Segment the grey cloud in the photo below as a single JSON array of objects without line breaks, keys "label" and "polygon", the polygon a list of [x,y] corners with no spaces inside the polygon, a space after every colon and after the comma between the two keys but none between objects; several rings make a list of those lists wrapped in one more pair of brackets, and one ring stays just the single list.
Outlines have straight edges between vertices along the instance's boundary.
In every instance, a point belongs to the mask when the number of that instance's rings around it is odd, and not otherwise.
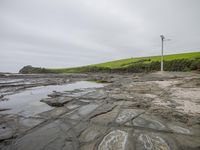
[{"label": "grey cloud", "polygon": [[199,28],[200,24],[200,14],[199,12],[200,0],[108,0],[61,0],[57,1],[53,0],[17,0],[0,0],[0,7],[0,72],[3,71],[17,72],[22,66],[30,64],[34,66],[49,67],[68,67],[85,65],[93,63],[97,63],[115,59],[140,56],[155,55],[160,55],[160,40],[159,35],[164,34],[173,41],[165,43],[165,54],[174,53],[195,51],[199,51],[200,47],[200,32]]}]

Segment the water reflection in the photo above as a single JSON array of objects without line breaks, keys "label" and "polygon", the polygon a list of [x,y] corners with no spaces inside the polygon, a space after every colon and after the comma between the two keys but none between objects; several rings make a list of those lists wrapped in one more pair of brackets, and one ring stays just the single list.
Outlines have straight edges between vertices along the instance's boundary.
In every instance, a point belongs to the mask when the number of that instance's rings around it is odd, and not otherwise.
[{"label": "water reflection", "polygon": [[51,93],[53,91],[61,92],[66,91],[71,91],[76,89],[93,88],[98,88],[103,87],[103,84],[96,83],[92,82],[84,81],[81,81],[70,84],[60,85],[58,85],[40,86],[40,87],[29,88],[19,93],[18,93],[11,95],[6,96],[4,97],[8,99],[8,101],[1,101],[0,104],[0,109],[9,109],[5,111],[1,111],[0,114],[19,114],[27,117],[36,115],[36,114],[47,111],[53,109],[53,108],[42,102],[40,102],[40,100],[48,97],[47,95]]}]

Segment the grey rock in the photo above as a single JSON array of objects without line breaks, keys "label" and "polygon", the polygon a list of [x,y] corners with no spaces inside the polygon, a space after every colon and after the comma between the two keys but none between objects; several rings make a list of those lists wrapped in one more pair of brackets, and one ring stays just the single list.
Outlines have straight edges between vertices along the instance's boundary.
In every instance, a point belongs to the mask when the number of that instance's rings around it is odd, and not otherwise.
[{"label": "grey rock", "polygon": [[41,150],[49,148],[48,146],[55,145],[53,144],[57,145],[57,149],[61,149],[63,144],[65,143],[65,139],[68,137],[67,132],[70,128],[70,126],[59,121],[56,121],[49,124],[43,126],[28,134],[27,134],[16,141],[14,146],[16,150],[33,150],[38,149],[36,150]]},{"label": "grey rock", "polygon": [[157,130],[170,130],[165,126],[167,125],[164,125],[161,121],[154,117],[146,115],[142,114],[144,115],[142,115],[138,117],[132,121],[133,125],[136,126],[142,127],[149,128]]},{"label": "grey rock", "polygon": [[144,113],[144,110],[134,109],[122,109],[116,119],[115,122],[119,124],[123,124],[128,121],[134,118],[135,117],[136,117],[141,114]]},{"label": "grey rock", "polygon": [[104,137],[100,144],[99,143],[98,150],[125,150],[126,148],[126,144],[128,140],[128,133],[124,131],[120,130],[116,130],[112,131]]},{"label": "grey rock", "polygon": [[6,140],[13,137],[14,135],[14,130],[13,132],[12,128],[9,127],[5,124],[0,124],[0,141]]},{"label": "grey rock", "polygon": [[63,105],[73,100],[73,98],[71,97],[57,97],[55,98],[49,98],[41,100],[41,102],[43,102],[51,106],[56,107],[60,107],[65,106]]}]

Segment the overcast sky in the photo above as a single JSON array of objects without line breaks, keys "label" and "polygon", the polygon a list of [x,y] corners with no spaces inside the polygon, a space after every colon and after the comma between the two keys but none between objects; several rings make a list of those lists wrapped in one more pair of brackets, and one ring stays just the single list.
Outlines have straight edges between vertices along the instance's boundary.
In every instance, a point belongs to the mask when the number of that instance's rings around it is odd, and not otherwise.
[{"label": "overcast sky", "polygon": [[160,55],[160,51],[161,41],[159,35],[163,34],[172,40],[165,43],[165,54],[187,52],[200,51],[200,0],[0,0],[0,72],[16,72],[25,65],[29,65],[41,67],[66,67],[79,66],[107,61],[123,58],[154,55]]}]

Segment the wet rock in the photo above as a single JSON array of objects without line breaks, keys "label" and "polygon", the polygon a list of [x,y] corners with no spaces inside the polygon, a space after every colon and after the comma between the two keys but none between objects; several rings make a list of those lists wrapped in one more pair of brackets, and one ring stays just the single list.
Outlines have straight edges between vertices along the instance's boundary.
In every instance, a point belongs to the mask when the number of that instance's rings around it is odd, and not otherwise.
[{"label": "wet rock", "polygon": [[80,105],[76,104],[69,104],[65,106],[67,108],[71,110],[78,108]]},{"label": "wet rock", "polygon": [[132,109],[122,109],[116,119],[115,122],[119,124],[123,124],[128,121],[132,119],[137,116],[138,116],[143,113],[144,113],[144,110]]},{"label": "wet rock", "polygon": [[[61,92],[55,92],[49,95],[50,98],[43,100],[51,106],[57,106],[53,108],[43,103],[42,110],[35,113],[38,105],[35,103],[28,108],[33,110],[30,116],[16,116],[12,114],[5,115],[5,111],[0,111],[0,120],[0,124],[6,123],[5,127],[0,128],[0,149],[8,149],[25,150],[29,149],[46,150],[62,150],[67,149],[71,150],[78,149],[85,150],[100,149],[98,150],[107,149],[127,149],[150,150],[197,150],[200,146],[199,115],[197,110],[193,113],[186,111],[184,112],[177,109],[182,105],[187,106],[181,100],[192,102],[190,106],[190,110],[196,107],[199,103],[199,86],[195,82],[199,83],[199,75],[196,75],[195,80],[188,80],[185,85],[185,75],[181,75],[181,79],[174,76],[170,77],[167,75],[160,77],[160,74],[137,75],[129,74],[125,75],[113,74],[112,81],[114,82],[101,87],[100,85],[99,89],[91,88],[83,89],[68,89]],[[0,89],[0,95],[10,92],[17,92],[29,86],[41,86],[51,84],[63,84],[68,78],[72,81],[87,79],[93,76],[99,77],[102,74],[94,75],[88,74],[87,76],[77,75],[63,75],[62,79],[59,75],[38,75],[24,76],[30,84],[18,84],[13,87],[8,86]],[[111,79],[107,74],[103,74],[101,79],[110,81]],[[3,147],[4,142],[11,147]],[[36,101],[34,95],[31,102]],[[85,88],[85,83],[81,83],[82,87]],[[23,95],[19,100],[26,98]],[[51,109],[45,109],[44,106],[47,106]],[[26,97],[30,98],[30,92]],[[56,90],[51,88],[50,92]],[[24,108],[20,114],[23,115]],[[177,85],[181,81],[182,85]],[[2,107],[5,109],[11,107]],[[191,79],[195,76],[190,76]]]},{"label": "wet rock", "polygon": [[133,108],[142,109],[149,109],[147,108],[151,107],[150,103],[145,101],[142,102],[138,101],[139,102],[135,102],[132,106]]},{"label": "wet rock", "polygon": [[173,139],[177,142],[177,144],[179,147],[179,149],[184,150],[199,150],[200,148],[200,137],[194,136],[189,136],[177,134],[173,134],[171,135]]},{"label": "wet rock", "polygon": [[[0,103],[1,101],[5,101],[9,100],[9,99],[2,95],[0,95]],[[0,108],[0,111],[5,109]],[[0,92],[1,92],[1,91],[0,90]]]},{"label": "wet rock", "polygon": [[159,120],[158,119],[151,116],[149,116],[142,114],[144,115],[142,115],[138,117],[132,121],[133,125],[136,126],[148,128],[159,130],[168,130],[168,128]]},{"label": "wet rock", "polygon": [[78,113],[80,116],[84,116],[87,115],[96,109],[99,105],[97,104],[91,104],[93,103],[86,105],[81,107],[78,111]]},{"label": "wet rock", "polygon": [[185,134],[192,134],[190,130],[186,128],[179,126],[171,124],[167,126],[169,127],[167,128],[170,128],[173,132]]},{"label": "wet rock", "polygon": [[107,103],[109,104],[104,104],[99,107],[92,113],[86,118],[89,119],[90,119],[95,117],[109,112],[113,110],[116,105],[115,104],[111,104]]},{"label": "wet rock", "polygon": [[65,106],[63,105],[73,100],[73,98],[71,97],[57,97],[55,98],[49,98],[41,100],[41,102],[43,102],[51,106],[56,107],[60,107]]},{"label": "wet rock", "polygon": [[102,126],[94,125],[92,125],[88,127],[80,136],[80,139],[79,137],[80,142],[90,142],[94,140],[99,137],[99,136],[104,134],[107,128]]},{"label": "wet rock", "polygon": [[37,115],[43,118],[48,119],[56,118],[69,111],[66,107],[58,107],[53,109],[49,111],[47,111],[39,114]]},{"label": "wet rock", "polygon": [[15,116],[7,115],[9,116],[5,116],[1,118],[0,119],[0,129],[2,133],[0,133],[0,137],[7,137],[4,139],[9,139],[15,137],[24,133],[32,128],[33,128],[41,124],[44,120],[44,119],[32,117],[29,118],[28,116],[26,119],[26,117],[14,115]]},{"label": "wet rock", "polygon": [[109,97],[116,100],[129,100],[127,101],[133,100],[134,97],[127,93],[122,93],[114,94],[110,93]]},{"label": "wet rock", "polygon": [[53,91],[53,93],[52,94],[48,94],[48,97],[54,98],[62,96],[63,94],[59,92]]},{"label": "wet rock", "polygon": [[126,145],[128,137],[128,133],[124,131],[120,130],[116,130],[112,131],[104,137],[100,144],[99,143],[98,150],[124,150],[126,149]]},{"label": "wet rock", "polygon": [[4,111],[11,110],[8,108],[2,108],[4,109],[0,108],[0,111]]},{"label": "wet rock", "polygon": [[95,149],[95,142],[89,142],[91,143],[87,143],[81,146],[80,149],[81,150],[91,150]]},{"label": "wet rock", "polygon": [[119,110],[119,108],[117,107],[115,108],[111,111],[108,112],[104,114],[101,114],[95,117],[90,120],[92,123],[96,123],[104,125],[107,125],[113,122],[114,122],[115,119],[118,114]]},{"label": "wet rock", "polygon": [[83,119],[83,117],[85,117],[94,111],[99,105],[97,104],[92,103],[84,106],[81,106],[78,110],[71,114],[69,116],[70,119],[75,119],[76,120]]},{"label": "wet rock", "polygon": [[75,149],[75,143],[74,145],[72,141],[68,141],[64,138],[62,136],[60,137],[59,137],[54,140],[45,146],[44,147],[42,150],[69,150],[67,149],[71,150]]},{"label": "wet rock", "polygon": [[26,130],[25,131],[36,126],[40,124],[44,121],[44,119],[38,118],[22,118],[19,120],[19,124],[22,126],[24,126],[22,127]]},{"label": "wet rock", "polygon": [[122,101],[115,101],[114,104],[120,106],[124,108],[128,108],[133,106],[135,103],[136,102],[130,101],[126,101],[120,100]]},{"label": "wet rock", "polygon": [[85,103],[90,103],[90,100],[85,99],[81,99],[78,101]]},{"label": "wet rock", "polygon": [[0,124],[0,141],[6,140],[12,138],[14,134],[13,130],[11,130],[13,129],[9,127],[5,124]]},{"label": "wet rock", "polygon": [[50,123],[39,128],[34,131],[29,133],[17,140],[13,146],[14,146],[16,150],[27,150],[27,149],[31,150],[35,150],[35,149],[39,150],[43,150],[44,148],[48,149],[49,148],[48,145],[57,145],[57,148],[55,149],[61,149],[64,143],[63,144],[63,140],[65,143],[65,139],[69,136],[65,133],[70,129],[70,126],[67,124],[63,124],[63,123],[59,121],[55,121],[55,122]]},{"label": "wet rock", "polygon": [[97,90],[93,92],[91,92],[86,94],[81,97],[83,99],[96,99],[94,100],[98,99],[102,99],[101,100],[106,98],[107,96],[107,92],[106,94],[105,90],[99,89],[101,90]]},{"label": "wet rock", "polygon": [[64,95],[69,96],[75,98],[79,99],[77,98],[83,98],[81,97],[91,92],[94,92],[96,90],[94,89],[76,89],[72,91],[68,91],[64,93]]},{"label": "wet rock", "polygon": [[139,135],[137,139],[136,148],[139,150],[173,150],[175,149],[171,149],[170,146],[169,146],[167,141],[161,137],[157,135],[152,134],[148,134],[143,133],[139,134]]},{"label": "wet rock", "polygon": [[72,130],[69,131],[73,131],[73,135],[75,135],[77,139],[75,140],[78,140],[77,136],[78,138],[82,132],[88,128],[89,124],[89,122],[81,122],[77,123],[77,124],[73,126]]}]

